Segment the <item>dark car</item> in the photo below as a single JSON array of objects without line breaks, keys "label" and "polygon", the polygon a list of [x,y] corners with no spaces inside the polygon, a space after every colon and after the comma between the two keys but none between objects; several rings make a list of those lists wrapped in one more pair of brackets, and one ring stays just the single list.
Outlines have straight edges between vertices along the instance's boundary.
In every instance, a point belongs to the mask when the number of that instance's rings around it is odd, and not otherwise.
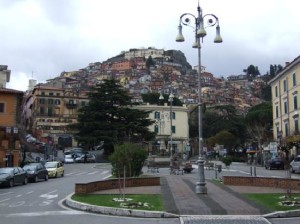
[{"label": "dark car", "polygon": [[95,155],[87,153],[85,154],[84,154],[79,157],[75,158],[75,161],[78,163],[94,163],[96,162],[96,158]]},{"label": "dark car", "polygon": [[32,182],[37,182],[42,179],[43,180],[47,181],[48,179],[48,172],[44,165],[41,163],[29,163],[22,168],[27,172],[28,180]]},{"label": "dark car", "polygon": [[265,167],[265,168],[270,170],[273,169],[284,169],[284,162],[282,158],[278,157],[274,157],[270,159],[266,162]]},{"label": "dark car", "polygon": [[28,181],[26,171],[20,167],[7,167],[3,168],[0,168],[0,185],[11,187],[18,184],[22,184],[26,185]]}]

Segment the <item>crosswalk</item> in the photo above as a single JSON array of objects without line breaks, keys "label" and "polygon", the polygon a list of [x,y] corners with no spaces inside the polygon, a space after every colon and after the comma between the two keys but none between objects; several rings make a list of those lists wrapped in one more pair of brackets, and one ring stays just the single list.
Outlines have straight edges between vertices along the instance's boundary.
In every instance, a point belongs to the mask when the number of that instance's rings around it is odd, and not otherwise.
[{"label": "crosswalk", "polygon": [[69,172],[68,174],[68,172],[63,175],[66,176],[74,176],[89,175],[107,175],[111,172],[107,170],[103,170],[105,171],[100,171],[84,172],[80,171],[76,172]]},{"label": "crosswalk", "polygon": [[261,216],[257,216],[237,215],[213,215],[215,216],[207,215],[202,215],[197,216],[184,216],[180,217],[180,223],[183,224],[196,224],[201,223],[214,224],[221,224],[219,223],[226,224],[270,224],[270,222],[265,218]]}]

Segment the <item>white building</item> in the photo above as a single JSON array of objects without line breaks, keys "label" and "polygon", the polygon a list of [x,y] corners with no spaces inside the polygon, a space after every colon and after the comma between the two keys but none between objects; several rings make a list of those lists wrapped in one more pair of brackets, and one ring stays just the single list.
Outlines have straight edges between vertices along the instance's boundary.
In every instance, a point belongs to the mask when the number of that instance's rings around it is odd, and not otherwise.
[{"label": "white building", "polygon": [[[153,125],[149,126],[149,129],[157,134],[155,142],[152,143],[152,152],[160,154],[170,154],[170,149],[172,144],[172,153],[183,153],[189,150],[189,134],[188,113],[188,109],[186,105],[180,106],[172,106],[172,113],[171,111],[171,107],[165,103],[163,106],[146,104],[137,106],[137,109],[143,110],[150,111],[149,118],[156,121]],[[170,114],[172,114],[172,120],[171,118]]]}]

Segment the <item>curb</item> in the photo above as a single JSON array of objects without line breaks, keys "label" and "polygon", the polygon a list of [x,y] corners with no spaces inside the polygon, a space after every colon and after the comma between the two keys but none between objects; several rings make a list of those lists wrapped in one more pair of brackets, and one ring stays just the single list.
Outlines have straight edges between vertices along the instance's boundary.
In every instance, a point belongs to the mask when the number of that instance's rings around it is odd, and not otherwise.
[{"label": "curb", "polygon": [[136,210],[132,209],[127,209],[115,208],[100,206],[91,205],[75,201],[71,199],[71,195],[68,195],[64,201],[64,204],[71,208],[72,208],[84,211],[102,214],[106,215],[117,216],[137,217],[148,218],[179,218],[179,215],[174,214],[165,212],[155,211]]},{"label": "curb", "polygon": [[293,210],[291,211],[280,211],[267,214],[263,215],[264,218],[283,218],[296,217],[300,217],[300,210]]}]

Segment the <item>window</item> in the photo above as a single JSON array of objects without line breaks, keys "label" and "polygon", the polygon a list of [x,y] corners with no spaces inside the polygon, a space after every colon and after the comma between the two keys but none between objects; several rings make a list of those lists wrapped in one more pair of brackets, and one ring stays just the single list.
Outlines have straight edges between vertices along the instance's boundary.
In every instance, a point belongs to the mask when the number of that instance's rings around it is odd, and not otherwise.
[{"label": "window", "polygon": [[48,116],[52,116],[52,108],[48,108]]},{"label": "window", "polygon": [[293,99],[294,103],[294,110],[297,110],[298,108],[297,95],[294,95]]},{"label": "window", "polygon": [[60,93],[56,93],[56,96],[60,96]]},{"label": "window", "polygon": [[287,90],[287,81],[285,80],[283,80],[283,89],[285,93]]},{"label": "window", "polygon": [[54,94],[55,93],[51,92],[50,91],[49,96],[54,96]]},{"label": "window", "polygon": [[173,120],[175,120],[176,119],[175,114],[175,112],[172,112],[171,115]]},{"label": "window", "polygon": [[45,96],[45,92],[41,92],[41,95],[44,96]]},{"label": "window", "polygon": [[157,112],[154,113],[154,118],[156,119],[160,119],[160,112],[155,111]]},{"label": "window", "polygon": [[275,97],[278,97],[278,86],[276,86],[275,89]]},{"label": "window", "polygon": [[172,126],[171,131],[172,129],[172,133],[176,133],[176,127],[174,126]]},{"label": "window", "polygon": [[44,107],[40,107],[40,114],[43,115],[45,114],[45,110]]},{"label": "window", "polygon": [[40,104],[45,104],[45,99],[44,98],[40,98],[39,101]]},{"label": "window", "polygon": [[154,132],[157,134],[159,132],[159,128],[158,125],[155,125],[154,128]]},{"label": "window", "polygon": [[296,73],[293,73],[292,80],[293,78],[293,86],[296,86],[297,84],[296,77]]},{"label": "window", "polygon": [[86,104],[86,102],[85,101],[81,101],[81,106],[85,106]]},{"label": "window", "polygon": [[289,131],[288,122],[285,122],[285,136],[289,136]]},{"label": "window", "polygon": [[0,102],[0,113],[4,113],[5,111],[5,103]]},{"label": "window", "polygon": [[284,103],[284,113],[287,114],[288,112],[288,104],[286,100]]},{"label": "window", "polygon": [[48,99],[48,104],[53,105],[54,101],[53,99]]},{"label": "window", "polygon": [[276,112],[276,118],[280,117],[279,116],[279,107],[277,105],[275,110]]},{"label": "window", "polygon": [[60,105],[60,100],[56,99],[55,101],[55,105]]},{"label": "window", "polygon": [[299,131],[299,125],[298,118],[294,120],[295,133],[298,133]]}]

